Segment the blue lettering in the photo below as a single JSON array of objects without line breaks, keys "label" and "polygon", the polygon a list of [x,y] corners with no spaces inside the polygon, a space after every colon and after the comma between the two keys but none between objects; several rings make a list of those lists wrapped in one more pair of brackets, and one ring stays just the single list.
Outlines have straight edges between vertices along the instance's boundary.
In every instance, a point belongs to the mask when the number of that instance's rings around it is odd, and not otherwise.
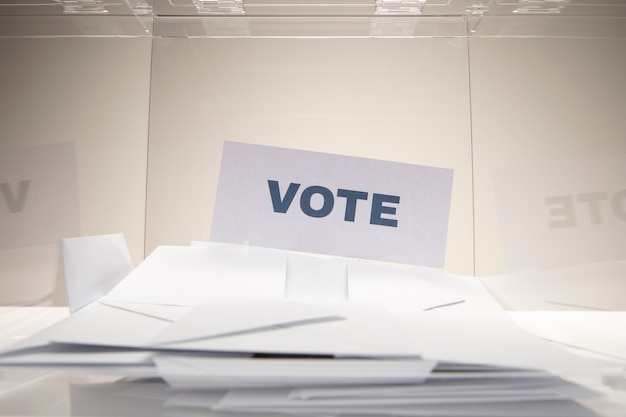
[{"label": "blue lettering", "polygon": [[[311,217],[324,217],[331,213],[334,206],[334,198],[332,192],[327,188],[320,186],[311,186],[305,189],[304,189],[301,195],[300,204],[303,213]],[[316,210],[311,207],[311,197],[315,194],[320,194],[323,198],[323,204],[320,209]]]},{"label": "blue lettering", "polygon": [[[320,218],[328,216],[334,209],[334,195],[332,191],[325,187],[317,185],[311,185],[302,191],[300,197],[300,207],[303,213],[309,217]],[[399,204],[400,196],[373,193],[370,217],[370,224],[392,227],[396,227],[399,221],[382,215],[396,215],[397,207],[389,204]],[[286,213],[290,207],[302,184],[296,183],[290,183],[284,195],[281,195],[279,183],[274,180],[267,180],[274,212],[279,213]],[[335,196],[347,199],[344,217],[344,221],[355,222],[356,211],[358,200],[368,200],[368,192],[345,189],[339,188]],[[315,194],[320,194],[322,201],[321,207],[313,208],[313,199]]]},{"label": "blue lettering", "polygon": [[345,222],[346,221],[354,222],[355,218],[355,214],[357,202],[357,200],[367,200],[368,196],[368,193],[359,191],[343,189],[338,189],[337,194],[338,197],[346,197],[346,208],[344,218]]},{"label": "blue lettering", "polygon": [[273,206],[274,212],[281,213],[286,213],[292,202],[301,184],[294,183],[290,183],[290,184],[283,198],[281,198],[280,193],[278,181],[272,180],[268,180],[268,184],[271,198]]},{"label": "blue lettering", "polygon": [[373,198],[371,211],[370,224],[374,224],[392,227],[397,227],[397,220],[394,219],[382,218],[382,214],[390,214],[395,215],[396,211],[396,207],[385,206],[384,203],[389,203],[398,204],[400,200],[400,196],[396,196],[374,193]]}]

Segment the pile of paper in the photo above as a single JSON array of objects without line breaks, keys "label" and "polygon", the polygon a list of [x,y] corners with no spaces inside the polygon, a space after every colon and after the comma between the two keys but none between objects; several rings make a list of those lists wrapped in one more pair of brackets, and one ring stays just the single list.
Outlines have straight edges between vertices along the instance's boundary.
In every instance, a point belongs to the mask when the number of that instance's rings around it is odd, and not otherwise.
[{"label": "pile of paper", "polygon": [[[575,401],[594,394],[553,374],[564,370],[593,371],[597,363],[578,357],[516,328],[474,278],[448,275],[431,270],[285,252],[276,250],[229,245],[210,244],[185,247],[159,247],[112,290],[57,324],[13,346],[0,355],[0,365],[83,368],[124,375],[127,396],[136,396],[138,387],[157,387],[158,395],[149,394],[162,408],[213,412],[328,415],[529,416],[581,417],[595,415]],[[146,377],[157,378],[161,385],[141,382]]]},{"label": "pile of paper", "polygon": [[[177,393],[166,400],[168,407],[194,408],[242,413],[281,413],[325,415],[351,414],[368,415],[496,415],[589,416],[594,414],[571,400],[593,395],[591,391],[544,372],[532,371],[476,368],[470,371],[466,366],[440,365],[433,361],[415,359],[380,359],[372,358],[332,359],[242,358],[225,360],[170,357],[156,361],[169,386]],[[214,395],[219,389],[226,390]]]}]

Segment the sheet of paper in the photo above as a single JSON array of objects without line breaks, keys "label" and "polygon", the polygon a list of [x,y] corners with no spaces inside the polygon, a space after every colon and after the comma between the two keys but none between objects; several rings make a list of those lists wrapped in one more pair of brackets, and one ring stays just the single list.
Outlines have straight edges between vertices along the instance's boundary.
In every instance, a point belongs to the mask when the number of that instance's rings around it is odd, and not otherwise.
[{"label": "sheet of paper", "polygon": [[259,298],[284,298],[286,257],[285,251],[233,245],[211,245],[206,247],[198,246],[159,246],[119,284],[103,299],[108,301],[191,306],[198,305],[210,296],[249,296]]},{"label": "sheet of paper", "polygon": [[[254,409],[248,406],[252,401],[265,402],[271,402],[273,397],[279,397],[275,400],[283,399],[288,390],[281,389],[270,389],[261,391],[238,390],[225,393],[188,392],[177,394],[166,402],[166,406],[182,407],[206,413],[207,409],[221,409],[230,412],[280,414],[327,415],[335,415],[344,414],[349,415],[449,417],[508,417],[531,416],[554,417],[598,417],[595,413],[571,400],[531,401],[516,401],[484,403],[436,404],[388,405],[378,406],[354,404],[349,406],[326,406],[318,404],[314,401],[306,402],[306,407],[295,405],[280,407],[257,404]],[[252,392],[254,398],[245,398]],[[238,404],[243,399],[243,405],[240,409]]]},{"label": "sheet of paper", "polygon": [[344,301],[348,299],[348,275],[346,258],[321,256],[291,252],[287,254],[285,297],[289,299],[333,301]]},{"label": "sheet of paper", "polygon": [[211,229],[211,240],[226,242],[250,242],[256,245],[313,253],[320,253],[411,264],[443,267],[444,263],[453,175],[453,169],[424,166],[339,155],[225,141],[224,145]]},{"label": "sheet of paper", "polygon": [[537,337],[517,327],[508,317],[467,310],[463,314],[450,310],[442,309],[417,313],[410,318],[397,319],[405,327],[407,336],[413,337],[423,350],[424,357],[453,362],[523,368],[542,369],[554,371],[575,370],[592,370],[608,362],[575,355],[558,346]]},{"label": "sheet of paper", "polygon": [[283,300],[232,298],[212,300],[185,313],[188,309],[184,307],[103,301],[89,305],[46,331],[25,346],[44,346],[51,342],[55,343],[90,346],[197,351],[247,353],[302,354],[325,355],[419,355],[419,349],[408,341],[401,329],[394,325],[394,320],[383,310],[350,302],[312,305]]},{"label": "sheet of paper", "polygon": [[556,342],[570,348],[580,349],[581,352],[599,355],[609,358],[613,358],[622,362],[626,361],[626,343],[621,332],[614,329],[626,329],[626,312],[609,311],[513,311],[508,313],[516,323],[534,334],[552,342]]},{"label": "sheet of paper", "polygon": [[[338,398],[307,400],[301,400],[289,398],[289,390],[279,388],[269,389],[242,389],[230,390],[212,409],[223,411],[264,411],[279,412],[285,410],[313,413],[320,411],[339,413],[346,413],[354,408],[361,409],[368,408],[372,409],[368,414],[382,414],[400,407],[410,407],[418,412],[422,406],[438,406],[442,409],[456,405],[481,409],[485,410],[510,407],[512,404],[523,408],[528,408],[543,402],[562,403],[562,399],[552,396],[552,392],[532,390],[527,393],[513,390],[507,393],[502,393],[462,396],[449,396],[437,397],[433,396],[421,397],[389,398],[382,397],[352,398]],[[432,409],[436,407],[426,407]]]},{"label": "sheet of paper", "polygon": [[123,234],[104,235],[70,238],[61,240],[66,285],[70,310],[74,312],[99,299],[108,292],[133,270],[133,264]]},{"label": "sheet of paper", "polygon": [[99,304],[109,307],[125,311],[168,322],[174,322],[186,315],[192,310],[192,307],[171,305],[135,303],[108,301],[100,301]]},{"label": "sheet of paper", "polygon": [[166,345],[160,343],[159,347],[176,350],[213,351],[283,354],[334,355],[344,356],[367,355],[408,355],[412,356],[420,354],[419,344],[412,342],[404,334],[405,330],[397,326],[394,319],[383,309],[352,302],[334,303],[316,304],[319,308],[323,307],[327,309],[327,317],[343,317],[345,320],[333,320],[308,323],[304,325],[274,327],[266,331],[246,332],[201,339],[170,342]]},{"label": "sheet of paper", "polygon": [[11,364],[101,364],[105,365],[116,364],[141,364],[150,363],[151,353],[137,350],[119,350],[120,347],[138,347],[190,310],[188,307],[153,305],[129,303],[100,303],[96,302],[88,306],[50,327],[15,345],[4,351],[9,354],[0,355],[0,363]]},{"label": "sheet of paper", "polygon": [[464,311],[488,311],[492,314],[503,315],[502,309],[492,298],[475,278],[451,275],[427,268],[385,264],[373,262],[352,260],[348,263],[349,295],[350,300],[377,305],[384,304],[393,315],[408,316],[426,310],[460,308]]},{"label": "sheet of paper", "polygon": [[500,372],[492,372],[490,377],[469,377],[461,379],[433,379],[429,376],[423,383],[414,385],[381,385],[330,387],[317,387],[295,388],[289,393],[289,398],[304,400],[339,398],[349,399],[370,398],[432,397],[446,396],[451,398],[466,396],[480,397],[486,395],[509,395],[513,393],[524,394],[548,394],[554,398],[576,398],[596,395],[596,393],[559,377],[548,374],[542,377],[532,376],[499,376]]},{"label": "sheet of paper", "polygon": [[229,297],[211,297],[169,326],[149,341],[149,345],[156,346],[220,337],[232,337],[249,332],[270,331],[287,327],[304,326],[316,323],[325,323],[330,321],[345,320],[337,311],[324,307],[281,300],[259,299],[233,296]]},{"label": "sheet of paper", "polygon": [[402,329],[394,325],[394,319],[383,310],[352,302],[319,304],[313,305],[285,300],[253,299],[232,297],[211,300],[185,314],[186,307],[125,303],[106,301],[90,305],[72,315],[49,330],[42,342],[114,347],[220,352],[333,355],[419,355],[419,349],[404,336]]},{"label": "sheet of paper", "polygon": [[75,313],[52,328],[47,336],[50,341],[59,343],[117,347],[138,347],[145,346],[149,340],[172,324],[170,320],[130,310],[111,306],[101,303],[94,303]]}]

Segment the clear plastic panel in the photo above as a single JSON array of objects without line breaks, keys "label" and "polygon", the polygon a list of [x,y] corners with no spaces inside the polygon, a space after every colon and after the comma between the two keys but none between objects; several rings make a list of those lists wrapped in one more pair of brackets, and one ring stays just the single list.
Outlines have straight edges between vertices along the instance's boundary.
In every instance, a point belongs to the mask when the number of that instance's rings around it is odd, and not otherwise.
[{"label": "clear plastic panel", "polygon": [[[451,272],[473,274],[472,241],[471,155],[467,53],[467,38],[458,35],[466,27],[463,19],[432,19],[424,22],[429,29],[421,28],[422,21],[413,21],[416,28],[402,36],[371,36],[384,26],[401,28],[406,19],[345,18],[337,19],[313,18],[231,19],[232,26],[225,24],[230,20],[158,18],[155,24],[155,31],[152,78],[148,201],[146,246],[148,252],[161,243],[188,244],[191,240],[209,240],[223,142],[228,141],[252,143],[455,169],[445,269]],[[190,31],[197,33],[193,38],[175,36]],[[429,31],[429,36],[415,36],[419,30]]]},{"label": "clear plastic panel", "polygon": [[626,308],[626,203],[626,126],[624,122],[626,50],[626,23],[623,18],[570,18],[538,17],[518,19],[510,18],[483,19],[469,43],[471,73],[476,245],[476,272],[505,305],[514,309],[588,309],[613,310]]},{"label": "clear plastic panel", "polygon": [[124,233],[135,263],[143,259],[151,42],[151,38],[142,36],[149,21],[140,22],[134,17],[105,18],[88,16],[76,17],[57,16],[53,17],[4,17],[0,18],[0,184],[0,305],[66,304],[59,242],[61,238],[111,233]]},{"label": "clear plastic panel", "polygon": [[[623,309],[626,199],[624,99],[626,95],[626,9],[621,2],[541,2],[552,10],[536,10],[537,2],[499,1],[482,4],[461,0],[420,2],[420,10],[381,10],[377,2],[245,1],[243,15],[204,13],[205,2],[189,0],[126,1],[117,3],[40,0],[36,2],[0,2],[0,180],[0,304],[64,303],[58,238],[123,232],[135,264],[157,246],[209,239],[223,142],[236,141],[451,168],[455,171],[445,271],[479,276],[507,308]],[[75,10],[79,5],[107,10]]]}]

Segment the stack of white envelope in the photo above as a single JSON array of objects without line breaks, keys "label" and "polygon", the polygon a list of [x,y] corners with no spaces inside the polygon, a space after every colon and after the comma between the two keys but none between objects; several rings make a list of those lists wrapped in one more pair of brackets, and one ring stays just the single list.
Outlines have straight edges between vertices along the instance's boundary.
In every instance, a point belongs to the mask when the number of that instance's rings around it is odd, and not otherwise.
[{"label": "stack of white envelope", "polygon": [[[190,410],[199,414],[212,412],[329,415],[527,416],[560,417],[593,416],[592,412],[575,401],[596,394],[554,375],[564,371],[595,372],[600,363],[574,355],[518,329],[474,278],[449,275],[427,269],[294,253],[279,250],[222,244],[196,244],[188,247],[160,246],[111,290],[60,322],[4,351],[0,356],[0,365],[62,367],[121,374],[127,397],[135,397],[139,387],[158,389],[149,396],[164,410]],[[143,378],[150,377],[162,382],[145,385]]]}]

